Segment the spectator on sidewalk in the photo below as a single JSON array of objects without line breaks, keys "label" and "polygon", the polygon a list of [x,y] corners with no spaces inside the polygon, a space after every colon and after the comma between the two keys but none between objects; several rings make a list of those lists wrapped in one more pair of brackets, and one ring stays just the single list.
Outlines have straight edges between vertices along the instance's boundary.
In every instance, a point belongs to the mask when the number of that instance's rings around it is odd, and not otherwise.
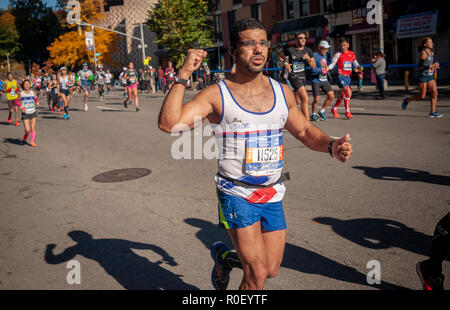
[{"label": "spectator on sidewalk", "polygon": [[384,99],[385,97],[385,91],[384,87],[386,64],[385,58],[386,54],[382,52],[378,52],[374,58],[372,60],[372,65],[375,71],[376,79],[379,91],[379,95],[376,99]]},{"label": "spectator on sidewalk", "polygon": [[165,88],[165,84],[164,71],[161,65],[158,68],[158,84],[161,91],[165,94],[166,90]]}]

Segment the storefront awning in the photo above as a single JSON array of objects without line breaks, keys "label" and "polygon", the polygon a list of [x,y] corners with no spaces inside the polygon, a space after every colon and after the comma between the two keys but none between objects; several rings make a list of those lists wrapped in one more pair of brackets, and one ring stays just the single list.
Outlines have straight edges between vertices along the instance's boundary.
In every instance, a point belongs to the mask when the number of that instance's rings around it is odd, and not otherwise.
[{"label": "storefront awning", "polygon": [[301,31],[306,31],[316,29],[328,25],[328,20],[324,16],[320,15],[319,16],[315,16],[297,19],[289,21],[283,22],[277,22],[274,26],[272,32],[273,34],[294,32]]},{"label": "storefront awning", "polygon": [[351,35],[356,34],[373,32],[378,31],[378,25],[376,24],[372,24],[372,25],[365,22],[365,23],[356,24],[352,26],[345,31],[345,35]]},{"label": "storefront awning", "polygon": [[346,25],[341,25],[335,26],[333,30],[332,31],[329,36],[332,37],[340,37],[345,36],[345,33],[349,26],[348,24],[344,24]]}]

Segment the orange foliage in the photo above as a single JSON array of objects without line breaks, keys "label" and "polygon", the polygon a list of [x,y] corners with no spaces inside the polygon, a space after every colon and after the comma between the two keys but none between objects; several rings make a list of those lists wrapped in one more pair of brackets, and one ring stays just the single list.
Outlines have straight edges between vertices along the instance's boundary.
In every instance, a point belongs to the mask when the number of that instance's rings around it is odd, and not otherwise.
[{"label": "orange foliage", "polygon": [[[70,25],[69,28],[74,29],[57,38],[47,49],[50,53],[50,59],[53,64],[57,66],[65,66],[70,67],[79,66],[85,62],[89,62],[93,63],[94,55],[94,51],[87,51],[84,32],[87,31],[92,31],[91,27],[81,27],[84,29],[79,33],[77,25]],[[96,52],[102,55],[97,57],[97,62],[113,66],[118,64],[113,60],[112,53],[117,49],[119,42],[118,34],[96,28],[95,31],[95,40]],[[93,25],[102,25],[103,15],[100,11],[100,0],[86,0],[81,3],[81,20]]]}]

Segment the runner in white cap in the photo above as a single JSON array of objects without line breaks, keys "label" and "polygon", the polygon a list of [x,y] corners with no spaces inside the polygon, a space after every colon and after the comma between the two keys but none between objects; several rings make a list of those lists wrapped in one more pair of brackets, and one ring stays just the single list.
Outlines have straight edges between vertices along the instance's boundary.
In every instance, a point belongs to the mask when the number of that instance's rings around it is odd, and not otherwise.
[{"label": "runner in white cap", "polygon": [[88,69],[88,65],[89,64],[85,63],[83,65],[83,69],[78,72],[80,83],[81,88],[84,93],[84,110],[87,111],[88,109],[88,105],[87,105],[89,93],[90,83],[91,85],[90,79],[93,75],[92,71]]},{"label": "runner in white cap", "polygon": [[319,44],[319,51],[314,53],[314,57],[316,65],[312,72],[312,90],[314,99],[312,105],[312,112],[311,121],[318,121],[319,119],[316,113],[317,105],[319,101],[320,97],[320,91],[322,90],[327,96],[321,109],[318,114],[323,120],[327,120],[326,111],[327,107],[330,105],[334,98],[334,93],[331,85],[328,79],[328,72],[327,68],[328,62],[327,52],[330,47],[329,43],[326,41],[321,41]]}]

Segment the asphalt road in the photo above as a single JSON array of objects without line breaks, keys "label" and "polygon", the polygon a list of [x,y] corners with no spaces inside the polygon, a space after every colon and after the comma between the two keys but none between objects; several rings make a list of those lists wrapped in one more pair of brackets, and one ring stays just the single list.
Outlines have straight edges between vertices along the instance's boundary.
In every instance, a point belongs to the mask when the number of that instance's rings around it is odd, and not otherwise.
[{"label": "asphalt road", "polygon": [[[121,91],[116,90],[101,102],[93,93],[88,112],[82,111],[81,95],[75,96],[72,105],[71,120],[67,120],[47,110],[43,96],[37,123],[36,149],[20,143],[24,127],[7,126],[7,106],[2,102],[0,110],[0,289],[212,289],[210,275],[213,264],[209,250],[210,244],[217,240],[229,241],[224,231],[218,227],[217,202],[213,177],[217,168],[217,161],[208,159],[174,160],[171,155],[171,145],[177,138],[157,129],[157,118],[163,99],[162,94],[141,95],[142,111],[136,113],[132,106],[125,112],[122,105]],[[429,119],[427,102],[413,102],[405,112],[400,107],[403,91],[394,89],[384,101],[373,100],[374,95],[367,93],[356,94],[351,104],[354,119],[321,121],[316,125],[332,136],[341,136],[350,133],[354,147],[353,157],[346,165],[332,159],[328,154],[313,152],[287,133],[285,137],[285,171],[289,171],[292,179],[286,183],[287,191],[284,202],[288,231],[287,243],[282,267],[277,277],[267,281],[265,288],[283,290],[302,289],[421,289],[414,266],[427,257],[435,224],[450,210],[450,100],[447,87],[439,101],[439,111],[445,115],[443,119]],[[151,169],[151,174],[133,180],[111,183],[96,182],[92,178],[109,171],[129,168]],[[81,284],[68,284],[66,277],[71,270],[66,264],[73,259],[79,262]],[[373,260],[379,261],[381,284],[369,285],[365,277],[373,268],[366,265]],[[233,269],[229,288],[237,290],[243,271]],[[446,261],[443,268],[446,277],[445,286],[450,289],[450,263]],[[187,92],[186,99],[192,98],[193,92]]]}]

